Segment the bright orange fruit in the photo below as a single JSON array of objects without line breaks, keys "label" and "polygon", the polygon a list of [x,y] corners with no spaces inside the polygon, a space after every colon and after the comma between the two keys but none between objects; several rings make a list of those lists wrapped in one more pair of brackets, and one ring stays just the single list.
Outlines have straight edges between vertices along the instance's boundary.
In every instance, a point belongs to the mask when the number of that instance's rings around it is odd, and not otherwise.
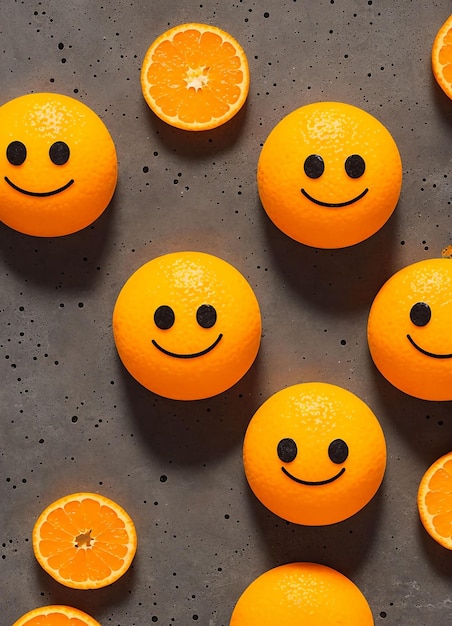
[{"label": "bright orange fruit", "polygon": [[0,220],[13,229],[32,236],[50,237],[67,235],[83,229],[95,221],[107,207],[113,195],[117,183],[118,167],[115,147],[109,132],[101,119],[86,105],[71,97],[50,93],[33,93],[13,99],[0,107]]},{"label": "bright orange fruit", "polygon": [[431,57],[433,74],[437,82],[447,96],[452,99],[452,15],[450,15],[440,28],[433,42]]},{"label": "bright orange fruit", "polygon": [[229,263],[213,255],[197,252],[175,252],[155,258],[142,266],[128,279],[118,295],[113,314],[113,329],[115,344],[122,362],[131,375],[149,390],[168,398],[179,400],[193,400],[211,397],[228,389],[246,374],[257,356],[261,337],[261,318],[258,302],[250,285],[241,273]]},{"label": "bright orange fruit", "polygon": [[78,589],[94,589],[106,586],[114,582],[126,572],[131,564],[137,548],[137,537],[133,521],[124,509],[110,499],[96,493],[75,493],[59,499],[48,506],[41,514],[35,524],[32,536],[33,550],[38,561],[45,571],[63,585]]},{"label": "bright orange fruit", "polygon": [[261,405],[250,421],[245,436],[243,448],[244,470],[251,489],[259,500],[272,512],[293,523],[308,525],[323,525],[339,522],[355,514],[371,500],[382,482],[386,464],[386,447],[384,435],[378,420],[367,405],[351,392],[332,384],[315,382],[297,384],[275,393]]},{"label": "bright orange fruit", "polygon": [[244,50],[231,35],[214,26],[196,23],[180,24],[160,35],[149,48],[144,58],[141,73],[141,85],[145,100],[155,114],[170,125],[186,130],[205,130],[215,128],[230,120],[242,107],[247,97],[249,89],[249,68]]},{"label": "bright orange fruit", "polygon": [[266,572],[253,581],[241,595],[233,611],[230,626],[349,626],[373,626],[374,622],[368,602],[357,586],[347,577],[335,570],[324,565],[306,562],[298,562],[280,566]]},{"label": "bright orange fruit", "polygon": [[371,306],[368,320],[367,333],[370,353],[377,368],[388,381],[403,392],[423,400],[444,401],[452,400],[452,339],[450,330],[452,325],[452,258],[433,258],[414,263],[401,269],[388,279],[377,294]]},{"label": "bright orange fruit", "polygon": [[447,549],[452,550],[452,452],[449,452],[434,462],[425,473],[421,480],[418,491],[417,501],[420,518],[423,525],[426,530],[434,540]]},{"label": "bright orange fruit", "polygon": [[382,123],[365,111],[352,105],[335,102],[319,102],[300,107],[282,119],[270,133],[265,142],[258,161],[257,182],[262,205],[269,217],[280,230],[300,243],[319,248],[340,248],[350,246],[367,239],[383,226],[394,211],[399,198],[402,180],[402,164],[396,143]]},{"label": "bright orange fruit", "polygon": [[35,609],[25,614],[14,623],[13,626],[100,626],[99,622],[94,619],[82,611],[75,608],[63,605],[52,605]]}]

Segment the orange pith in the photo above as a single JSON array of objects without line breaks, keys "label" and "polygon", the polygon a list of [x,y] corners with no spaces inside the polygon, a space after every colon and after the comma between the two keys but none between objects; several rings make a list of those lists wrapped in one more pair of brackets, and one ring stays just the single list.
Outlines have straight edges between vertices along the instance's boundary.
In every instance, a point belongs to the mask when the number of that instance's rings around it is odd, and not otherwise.
[{"label": "orange pith", "polygon": [[452,550],[452,452],[449,452],[440,458],[431,465],[422,478],[419,486],[417,500],[419,513],[422,524],[431,537],[441,545],[447,549]]},{"label": "orange pith", "polygon": [[113,583],[128,570],[136,551],[137,543],[136,530],[130,517],[122,507],[106,497],[92,493],[76,493],[64,497],[52,503],[41,513],[34,526],[32,537],[34,554],[43,569],[59,582],[69,587],[80,589],[96,589]]},{"label": "orange pith", "polygon": [[248,586],[237,601],[231,617],[230,626],[343,626],[373,626],[374,622],[368,602],[358,587],[348,578],[332,568],[315,563],[297,562],[276,567],[262,574]]},{"label": "orange pith", "polygon": [[190,23],[177,26],[160,35],[149,48],[144,59],[141,72],[141,84],[144,97],[147,103],[157,116],[169,124],[185,130],[205,130],[215,128],[226,122],[238,112],[245,102],[249,88],[249,68],[244,50],[232,36],[217,27],[203,24]]},{"label": "orange pith", "polygon": [[94,619],[87,614],[80,610],[69,606],[61,605],[52,605],[41,607],[28,612],[16,621],[12,626],[100,626],[99,622]]},{"label": "orange pith", "polygon": [[432,48],[432,68],[434,76],[439,85],[448,97],[452,99],[452,15],[450,15],[440,28],[434,40]]}]

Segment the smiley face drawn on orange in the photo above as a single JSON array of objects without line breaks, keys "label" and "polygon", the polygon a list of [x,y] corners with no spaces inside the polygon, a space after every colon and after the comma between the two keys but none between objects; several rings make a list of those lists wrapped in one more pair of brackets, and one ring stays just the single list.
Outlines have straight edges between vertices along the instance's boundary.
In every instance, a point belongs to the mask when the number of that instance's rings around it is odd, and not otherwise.
[{"label": "smiley face drawn on orange", "polygon": [[165,397],[178,400],[191,400],[212,397],[232,387],[249,369],[257,356],[261,334],[261,320],[258,302],[248,282],[232,265],[212,255],[198,252],[177,252],[158,257],[142,266],[126,281],[116,301],[113,316],[113,333],[119,356],[129,373],[148,389]]},{"label": "smiley face drawn on orange", "polygon": [[339,522],[355,514],[371,500],[381,484],[386,466],[386,447],[383,432],[377,419],[368,406],[351,392],[331,384],[318,382],[293,385],[274,394],[256,412],[250,422],[245,435],[243,450],[244,469],[249,485],[256,496],[269,510],[286,520],[302,525],[324,525]]},{"label": "smiley face drawn on orange", "polygon": [[0,107],[0,220],[15,230],[29,235],[50,237],[70,234],[84,228],[96,220],[109,204],[115,190],[117,179],[117,159],[114,143],[102,120],[86,105],[70,97],[52,93],[37,93],[23,96],[10,101]]},{"label": "smiley face drawn on orange", "polygon": [[452,323],[452,258],[437,258],[420,261],[401,269],[386,281],[373,301],[369,314],[367,333],[370,352],[376,367],[387,380],[400,390],[415,397],[426,400],[443,401],[452,400],[452,340],[450,330]]},{"label": "smiley face drawn on orange", "polygon": [[394,211],[400,194],[402,178],[402,167],[398,148],[388,130],[372,115],[352,105],[334,102],[322,102],[303,106],[283,118],[271,131],[264,144],[259,158],[257,179],[260,198],[264,209],[276,226],[295,240],[310,246],[322,248],[338,248],[353,245],[367,239],[382,227]]}]

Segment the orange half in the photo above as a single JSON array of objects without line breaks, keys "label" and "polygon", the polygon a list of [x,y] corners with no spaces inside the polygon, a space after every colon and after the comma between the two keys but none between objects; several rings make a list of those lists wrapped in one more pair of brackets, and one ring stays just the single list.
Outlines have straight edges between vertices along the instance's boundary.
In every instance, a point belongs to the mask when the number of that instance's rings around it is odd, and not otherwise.
[{"label": "orange half", "polygon": [[161,119],[171,125],[184,130],[206,130],[218,127],[232,118],[242,107],[247,97],[249,89],[249,68],[244,50],[232,36],[215,26],[195,23],[189,23],[174,27],[159,36],[151,45],[145,55],[141,72],[141,85],[144,97],[151,110]]},{"label": "orange half", "polygon": [[79,589],[94,589],[104,587],[114,582],[127,571],[136,552],[137,542],[136,531],[132,520],[123,508],[108,498],[95,493],[76,493],[64,497],[50,504],[41,514],[35,524],[32,535],[33,550],[38,561],[45,571],[62,584],[68,587]]},{"label": "orange half", "polygon": [[98,622],[87,614],[79,610],[72,607],[61,605],[52,605],[35,609],[26,613],[13,624],[13,626],[101,626]]},{"label": "orange half", "polygon": [[433,463],[425,473],[421,480],[419,487],[417,500],[419,513],[422,524],[431,537],[441,545],[447,549],[452,550],[452,452],[449,452]]},{"label": "orange half", "polygon": [[450,15],[440,28],[434,40],[432,51],[432,68],[434,76],[439,85],[449,98],[452,99],[452,15]]}]

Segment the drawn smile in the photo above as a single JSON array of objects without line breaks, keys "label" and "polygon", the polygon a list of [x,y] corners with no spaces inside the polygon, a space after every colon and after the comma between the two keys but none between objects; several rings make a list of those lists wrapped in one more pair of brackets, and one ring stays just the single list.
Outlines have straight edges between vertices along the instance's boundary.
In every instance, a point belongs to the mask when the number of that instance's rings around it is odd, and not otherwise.
[{"label": "drawn smile", "polygon": [[452,358],[452,353],[446,354],[438,354],[427,351],[419,346],[412,338],[408,333],[407,335],[408,339],[415,349],[425,355],[433,358],[444,359]]},{"label": "drawn smile", "polygon": [[296,477],[289,472],[285,467],[281,467],[282,472],[291,479],[296,482],[300,484],[311,486],[315,486],[324,485],[335,481],[344,473],[346,468],[344,467],[334,476],[324,480],[318,481],[307,481]]},{"label": "drawn smile", "polygon": [[368,193],[368,188],[365,188],[359,195],[354,198],[347,201],[336,203],[331,203],[322,201],[317,199],[312,196],[302,187],[301,192],[307,199],[316,204],[322,206],[330,208],[338,208],[347,206],[352,204],[358,201],[364,197]]},{"label": "drawn smile", "polygon": [[203,350],[198,352],[189,354],[185,354],[175,353],[167,350],[161,346],[152,338],[152,343],[158,350],[167,355],[171,357],[183,359],[187,359],[199,357],[204,355],[208,353],[214,349],[218,344],[223,336],[221,332],[217,338],[210,346]]},{"label": "drawn smile", "polygon": [[15,184],[6,176],[4,178],[7,183],[14,189],[19,192],[23,194],[35,197],[46,197],[50,196],[55,195],[64,191],[68,188],[74,183],[74,179],[69,180],[65,185],[57,189],[45,192],[36,192],[27,190],[20,187]]}]

